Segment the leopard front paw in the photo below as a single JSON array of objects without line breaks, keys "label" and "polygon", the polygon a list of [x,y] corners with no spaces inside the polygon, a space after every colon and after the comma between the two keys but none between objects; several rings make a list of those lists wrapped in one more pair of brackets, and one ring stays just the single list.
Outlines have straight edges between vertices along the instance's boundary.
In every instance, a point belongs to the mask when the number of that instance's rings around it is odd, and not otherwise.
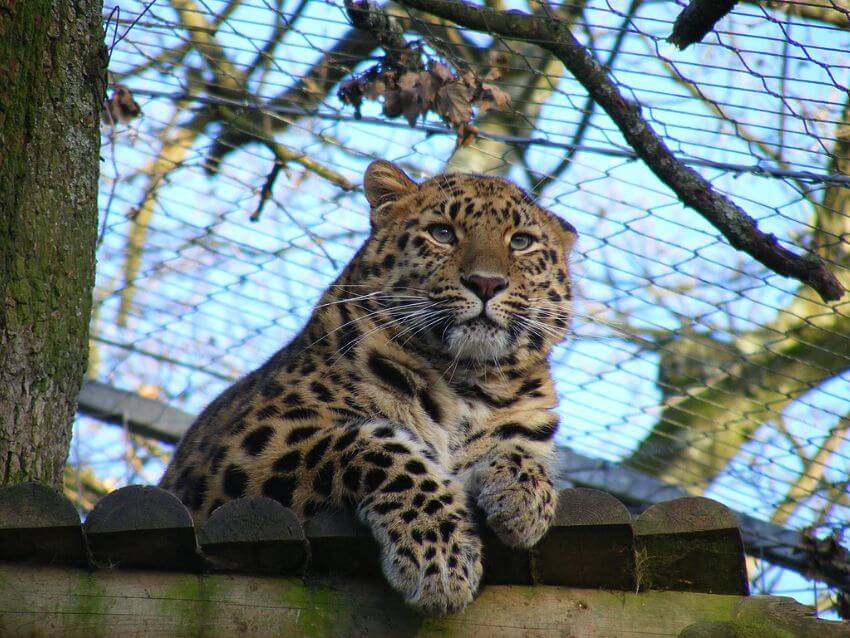
[{"label": "leopard front paw", "polygon": [[469,521],[455,515],[439,520],[423,520],[421,525],[412,524],[408,530],[390,532],[381,548],[383,571],[390,584],[401,593],[408,604],[429,615],[443,615],[461,611],[472,601],[480,583],[482,574],[481,555],[481,542]]},{"label": "leopard front paw", "polygon": [[488,525],[506,545],[516,547],[531,547],[539,541],[549,528],[554,517],[556,502],[556,492],[543,466],[534,460],[513,455],[518,458],[509,458],[492,461],[480,479],[480,490],[477,496],[477,503],[486,515]]}]

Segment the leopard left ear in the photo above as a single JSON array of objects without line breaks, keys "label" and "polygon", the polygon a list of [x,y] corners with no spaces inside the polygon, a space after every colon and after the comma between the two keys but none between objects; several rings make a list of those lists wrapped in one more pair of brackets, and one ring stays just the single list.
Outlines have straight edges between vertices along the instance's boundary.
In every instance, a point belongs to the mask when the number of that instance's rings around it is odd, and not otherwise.
[{"label": "leopard left ear", "polygon": [[370,204],[374,213],[375,209],[385,204],[390,203],[417,189],[418,185],[406,175],[404,171],[392,163],[382,160],[373,161],[367,168],[364,177],[364,189],[366,197]]}]

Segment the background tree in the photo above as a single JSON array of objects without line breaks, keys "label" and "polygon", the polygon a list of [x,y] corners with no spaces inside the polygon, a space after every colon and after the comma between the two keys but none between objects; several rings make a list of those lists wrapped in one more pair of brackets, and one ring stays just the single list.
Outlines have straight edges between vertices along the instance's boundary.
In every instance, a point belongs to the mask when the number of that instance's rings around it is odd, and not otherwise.
[{"label": "background tree", "polygon": [[0,2],[0,233],[0,485],[32,480],[59,485],[67,455],[77,397],[85,367],[97,229],[99,122],[105,88],[106,53],[101,20],[102,3],[95,0],[74,2],[42,0],[35,2]]}]

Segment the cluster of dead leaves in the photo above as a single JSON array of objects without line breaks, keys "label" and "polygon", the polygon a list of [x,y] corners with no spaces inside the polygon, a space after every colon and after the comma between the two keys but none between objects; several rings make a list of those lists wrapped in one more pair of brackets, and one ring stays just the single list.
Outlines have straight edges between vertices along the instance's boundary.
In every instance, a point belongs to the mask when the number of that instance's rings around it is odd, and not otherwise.
[{"label": "cluster of dead leaves", "polygon": [[491,68],[482,79],[471,72],[456,73],[440,61],[429,61],[425,69],[411,70],[401,67],[376,65],[362,74],[343,83],[338,92],[339,98],[346,104],[352,105],[358,118],[363,99],[377,101],[383,99],[383,114],[389,118],[404,117],[412,127],[430,111],[436,113],[458,133],[458,145],[469,144],[478,132],[471,123],[475,110],[479,114],[492,110],[503,110],[510,105],[510,96],[491,82],[499,78],[504,72],[508,58],[503,54],[495,54],[490,57]]},{"label": "cluster of dead leaves", "polygon": [[120,84],[114,85],[112,94],[109,99],[105,100],[101,118],[104,123],[114,126],[118,123],[125,124],[141,115],[141,108],[135,100],[131,91],[127,86]]}]

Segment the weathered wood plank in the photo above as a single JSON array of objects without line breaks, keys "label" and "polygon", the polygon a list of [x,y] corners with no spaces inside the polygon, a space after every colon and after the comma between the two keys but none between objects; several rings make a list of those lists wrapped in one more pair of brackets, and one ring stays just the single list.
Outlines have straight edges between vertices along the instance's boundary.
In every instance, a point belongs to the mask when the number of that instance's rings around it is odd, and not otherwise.
[{"label": "weathered wood plank", "polygon": [[741,533],[733,513],[720,503],[703,497],[684,497],[654,505],[641,514],[633,523],[639,588],[666,589],[722,594],[748,594],[748,585]]},{"label": "weathered wood plank", "polygon": [[0,488],[0,560],[27,561],[84,565],[88,563],[88,552],[78,514],[73,505],[66,497],[49,487],[35,482],[27,482]]},{"label": "weathered wood plank", "polygon": [[610,494],[589,488],[574,488],[560,490],[554,523],[544,538],[532,550],[532,568],[536,582],[552,585],[580,587],[599,587],[627,591],[636,589],[634,541],[630,514],[622,503]]},{"label": "weathered wood plank", "polygon": [[197,537],[207,564],[215,569],[253,573],[299,575],[307,559],[308,548],[303,529],[295,514],[275,500],[267,497],[235,499],[216,509],[198,533]]},{"label": "weathered wood plank", "polygon": [[105,567],[120,566],[160,569],[191,569],[197,567],[200,559],[192,520],[188,511],[174,495],[157,487],[132,485],[116,490],[101,499],[87,517],[84,528],[95,563]]},{"label": "weathered wood plank", "polygon": [[322,579],[305,583],[298,579],[222,574],[201,575],[123,570],[97,571],[0,563],[0,635],[5,637],[62,635],[71,638],[185,636],[264,636],[309,637],[486,636],[490,638],[513,636],[543,637],[573,635],[588,638],[619,636],[626,638],[676,636],[685,628],[696,623],[729,621],[733,616],[740,597],[680,592],[651,592],[639,594],[545,586],[487,586],[463,615],[440,619],[424,618],[404,606],[397,595],[381,582],[352,579]]},{"label": "weathered wood plank", "polygon": [[791,598],[774,596],[756,596],[742,598],[736,606],[732,621],[718,622],[702,622],[689,626],[680,634],[679,638],[843,638],[850,638],[850,623],[826,621],[817,618],[813,608],[801,605]]},{"label": "weathered wood plank", "polygon": [[309,542],[311,554],[309,564],[309,572],[314,575],[355,576],[362,578],[381,579],[379,552],[378,547],[367,529],[358,522],[351,511],[342,509],[324,509],[306,523],[304,529]]}]

